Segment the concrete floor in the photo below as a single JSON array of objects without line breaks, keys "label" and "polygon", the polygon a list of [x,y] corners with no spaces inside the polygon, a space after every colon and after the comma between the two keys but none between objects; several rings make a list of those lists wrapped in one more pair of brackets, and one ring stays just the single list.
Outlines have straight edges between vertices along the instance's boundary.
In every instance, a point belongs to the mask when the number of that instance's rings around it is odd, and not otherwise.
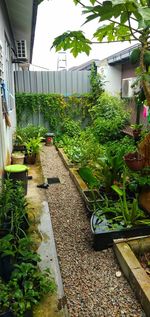
[{"label": "concrete floor", "polygon": [[49,210],[48,204],[46,199],[45,190],[37,187],[38,184],[42,184],[44,181],[40,164],[38,164],[29,166],[29,170],[28,175],[33,177],[31,180],[28,180],[28,190],[27,195],[28,205],[29,217],[31,221],[31,227],[30,225],[29,233],[35,242],[37,248],[37,252],[40,254],[41,258],[40,266],[41,270],[49,268],[55,280],[57,287],[57,291],[54,295],[50,295],[46,296],[40,304],[36,308],[34,312],[34,317],[40,317],[44,314],[44,317],[59,317],[68,316],[67,306],[64,303],[64,293],[62,281],[58,262],[55,244]]}]

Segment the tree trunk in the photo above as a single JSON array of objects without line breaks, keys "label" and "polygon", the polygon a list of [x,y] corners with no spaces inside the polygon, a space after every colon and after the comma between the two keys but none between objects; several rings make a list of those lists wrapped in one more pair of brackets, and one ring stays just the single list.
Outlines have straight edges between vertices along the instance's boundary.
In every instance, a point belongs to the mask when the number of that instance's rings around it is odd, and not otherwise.
[{"label": "tree trunk", "polygon": [[[149,106],[150,108],[150,84],[147,80],[143,78],[141,84],[142,82],[142,85],[144,92],[147,102],[147,106]],[[141,49],[140,64],[141,69],[142,73],[142,78],[145,74],[146,76],[147,71],[146,70],[146,66],[144,64],[144,54],[145,50],[147,47],[147,42]]]}]

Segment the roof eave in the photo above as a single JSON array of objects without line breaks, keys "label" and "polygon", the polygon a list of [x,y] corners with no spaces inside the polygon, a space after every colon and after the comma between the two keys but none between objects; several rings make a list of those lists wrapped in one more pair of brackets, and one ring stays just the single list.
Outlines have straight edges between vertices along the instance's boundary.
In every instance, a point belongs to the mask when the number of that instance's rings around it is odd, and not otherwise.
[{"label": "roof eave", "polygon": [[32,61],[33,47],[34,43],[35,31],[36,23],[37,15],[38,5],[42,2],[44,1],[42,0],[33,0],[33,8],[32,19],[31,34],[30,54],[29,62],[31,63]]}]

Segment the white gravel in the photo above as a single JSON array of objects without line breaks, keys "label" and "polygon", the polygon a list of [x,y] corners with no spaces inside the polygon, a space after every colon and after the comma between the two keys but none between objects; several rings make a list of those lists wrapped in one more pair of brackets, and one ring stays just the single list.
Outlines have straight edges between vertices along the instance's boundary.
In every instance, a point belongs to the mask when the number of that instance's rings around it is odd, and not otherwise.
[{"label": "white gravel", "polygon": [[59,262],[69,311],[71,317],[141,317],[145,316],[128,283],[123,274],[118,278],[115,273],[120,270],[116,258],[112,249],[95,252],[92,248],[92,237],[90,227],[90,222],[85,209],[82,199],[69,175],[54,146],[48,147],[44,146],[41,155],[41,161],[44,177],[59,177],[61,183],[50,185],[46,191],[51,215]]}]

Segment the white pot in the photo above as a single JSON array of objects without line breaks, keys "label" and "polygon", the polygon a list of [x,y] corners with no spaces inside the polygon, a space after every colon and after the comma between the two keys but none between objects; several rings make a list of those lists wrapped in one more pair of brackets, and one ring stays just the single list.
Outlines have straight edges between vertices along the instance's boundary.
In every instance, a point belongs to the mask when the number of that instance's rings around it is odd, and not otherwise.
[{"label": "white pot", "polygon": [[25,155],[22,153],[18,153],[20,152],[16,153],[12,153],[12,164],[24,164],[24,159]]}]

